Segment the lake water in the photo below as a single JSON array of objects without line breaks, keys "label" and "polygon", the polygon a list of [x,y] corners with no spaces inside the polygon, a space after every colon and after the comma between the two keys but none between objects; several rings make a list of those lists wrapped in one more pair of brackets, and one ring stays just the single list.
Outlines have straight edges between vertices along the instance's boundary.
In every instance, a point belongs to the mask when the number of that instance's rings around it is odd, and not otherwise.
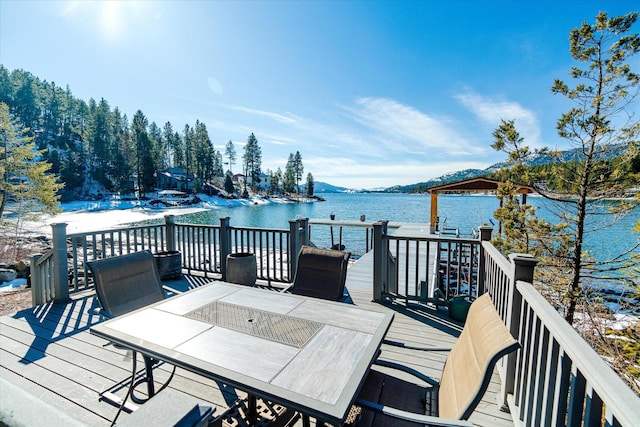
[{"label": "lake water", "polygon": [[[321,195],[327,201],[312,203],[261,204],[229,208],[219,208],[177,217],[178,222],[206,224],[219,224],[219,217],[231,217],[231,225],[236,226],[258,227],[283,229],[288,228],[288,221],[297,218],[317,218],[328,219],[331,213],[335,214],[336,220],[358,220],[361,214],[365,215],[367,221],[386,220],[393,222],[407,222],[428,223],[430,214],[430,195],[393,194],[381,193],[330,193]],[[438,199],[438,214],[447,227],[458,227],[462,235],[470,236],[473,229],[483,224],[494,223],[496,231],[498,222],[493,218],[493,213],[499,206],[499,201],[495,196],[472,195],[440,195]],[[640,206],[636,208],[611,227],[588,234],[586,244],[591,253],[599,259],[622,252],[638,241],[640,234],[632,232],[634,225],[640,218]],[[528,197],[528,204],[539,207],[538,216],[553,221],[554,217],[546,207],[547,202],[538,197]],[[328,233],[312,234],[312,240],[321,239],[321,246],[327,246]],[[350,235],[346,234],[344,240],[349,251],[349,244],[364,248],[364,242],[349,242]],[[364,233],[360,231],[357,235],[361,241]],[[603,217],[598,217],[596,221],[601,221]],[[590,224],[594,228],[598,228],[596,224]]]}]

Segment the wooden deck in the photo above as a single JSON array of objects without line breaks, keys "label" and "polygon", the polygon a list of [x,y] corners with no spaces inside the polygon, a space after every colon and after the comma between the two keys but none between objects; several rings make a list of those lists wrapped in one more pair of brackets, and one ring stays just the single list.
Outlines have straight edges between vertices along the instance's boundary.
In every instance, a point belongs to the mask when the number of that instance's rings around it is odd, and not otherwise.
[{"label": "wooden deck", "polygon": [[[93,293],[76,295],[68,304],[48,304],[0,318],[0,423],[28,425],[68,426],[73,425],[108,426],[116,414],[117,407],[98,399],[99,393],[113,387],[115,383],[130,377],[131,361],[125,352],[106,345],[105,341],[89,333],[89,328],[101,320],[95,312],[97,302]],[[449,320],[446,312],[398,304],[383,305],[372,302],[372,256],[366,255],[348,269],[347,288],[355,305],[373,310],[393,311],[396,316],[386,338],[421,345],[445,346],[453,344],[461,329],[459,324]],[[178,369],[170,387],[215,406],[217,415],[222,412],[243,393],[183,370]],[[412,366],[438,379],[447,353],[419,354],[407,350],[383,346],[382,358]],[[495,394],[500,386],[495,374],[492,383],[471,420],[477,426],[492,426],[513,425],[510,414],[499,411]],[[182,280],[166,283],[180,290],[202,285],[212,279],[186,275]],[[156,380],[161,381],[168,376],[171,368],[165,365],[156,369]],[[124,411],[120,420],[129,415]],[[124,395],[124,390],[119,390],[118,395]]]}]

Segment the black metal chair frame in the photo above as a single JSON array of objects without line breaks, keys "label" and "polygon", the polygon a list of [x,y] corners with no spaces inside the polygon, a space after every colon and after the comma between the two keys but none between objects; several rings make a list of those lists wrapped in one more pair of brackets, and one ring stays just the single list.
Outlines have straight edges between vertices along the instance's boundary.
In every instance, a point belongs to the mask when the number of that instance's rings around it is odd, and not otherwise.
[{"label": "black metal chair frame", "polygon": [[[162,285],[155,260],[150,251],[142,251],[129,254],[111,257],[88,262],[88,266],[93,276],[96,293],[101,306],[100,314],[106,318],[113,318],[153,303],[160,301],[165,298],[165,289]],[[132,352],[133,365],[130,385],[126,397],[120,402],[121,408],[125,405],[128,397],[137,404],[143,403],[165,388],[173,378],[175,371],[175,366],[166,382],[156,392],[154,383],[153,368],[160,365],[159,361],[143,354],[144,369],[137,372],[137,351],[111,343],[107,343]],[[147,398],[137,396],[135,391],[137,387],[145,382],[147,387]],[[100,398],[118,403],[118,399],[108,390],[100,394]],[[178,291],[168,289],[174,293]]]}]

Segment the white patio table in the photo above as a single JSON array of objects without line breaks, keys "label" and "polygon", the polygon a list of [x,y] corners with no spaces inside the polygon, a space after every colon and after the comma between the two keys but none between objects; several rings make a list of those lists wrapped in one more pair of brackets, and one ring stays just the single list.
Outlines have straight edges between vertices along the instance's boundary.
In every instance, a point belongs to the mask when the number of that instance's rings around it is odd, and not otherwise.
[{"label": "white patio table", "polygon": [[373,361],[393,318],[392,314],[361,309],[356,306],[219,282],[204,286],[97,325],[91,328],[91,333],[141,353],[245,391],[250,395],[283,405],[302,414],[336,425],[343,423]]}]

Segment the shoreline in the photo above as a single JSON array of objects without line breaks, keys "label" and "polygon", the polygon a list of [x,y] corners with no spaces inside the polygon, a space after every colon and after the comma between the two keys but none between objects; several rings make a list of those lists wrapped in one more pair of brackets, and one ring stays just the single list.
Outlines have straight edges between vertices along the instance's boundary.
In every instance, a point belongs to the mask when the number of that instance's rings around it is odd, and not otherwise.
[{"label": "shoreline", "polygon": [[[171,214],[178,215],[183,215],[220,208],[229,208],[253,205],[262,205],[280,203],[300,203],[300,201],[282,197],[275,197],[271,198],[257,197],[242,199],[226,199],[215,197],[199,196],[203,201],[197,204],[180,207],[164,207],[152,206],[144,202],[132,200],[82,201],[69,202],[60,204],[62,212],[58,214],[45,216],[42,221],[25,223],[22,227],[28,235],[45,235],[50,237],[52,233],[51,224],[62,223],[67,224],[67,234],[106,230],[133,223],[154,219],[159,219]],[[309,199],[308,203],[312,203],[314,199]]]}]

